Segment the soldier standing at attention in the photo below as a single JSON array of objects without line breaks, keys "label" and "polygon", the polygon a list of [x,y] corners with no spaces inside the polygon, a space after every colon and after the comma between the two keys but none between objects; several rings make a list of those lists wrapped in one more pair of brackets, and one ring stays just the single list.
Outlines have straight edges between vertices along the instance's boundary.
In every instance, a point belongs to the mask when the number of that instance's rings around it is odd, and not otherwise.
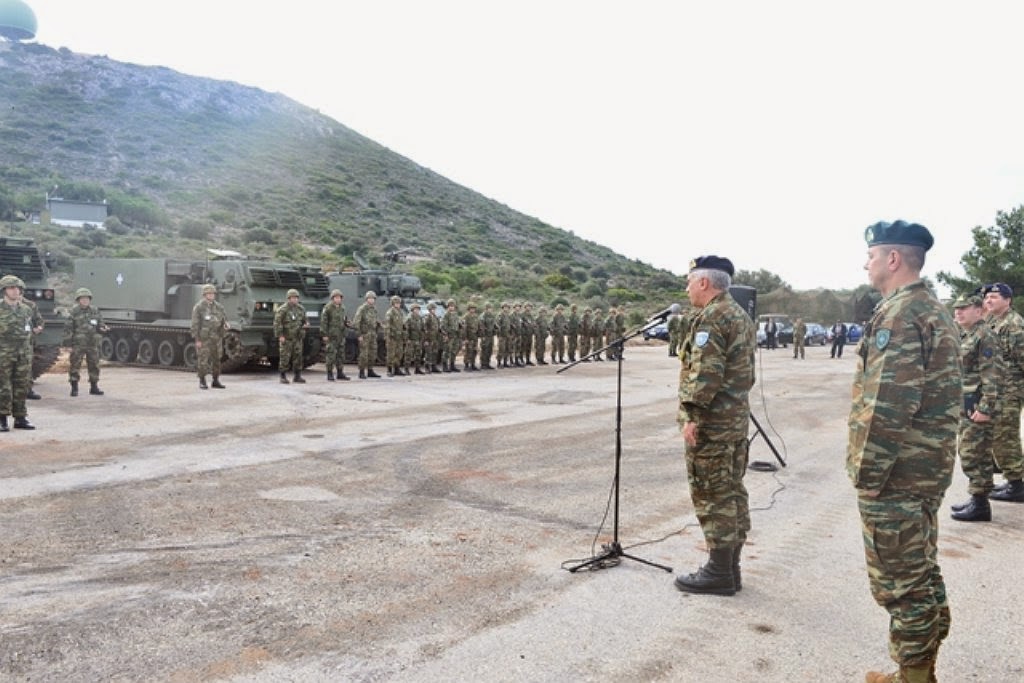
[{"label": "soldier standing at attention", "polygon": [[358,362],[360,379],[381,377],[373,371],[373,365],[377,355],[377,341],[378,315],[375,305],[376,299],[376,293],[372,290],[366,293],[364,303],[360,305],[355,314],[353,325],[358,335],[359,351],[359,358]]},{"label": "soldier standing at attention", "polygon": [[2,295],[0,299],[0,432],[9,431],[8,416],[14,416],[14,428],[29,430],[36,429],[27,419],[26,396],[31,383],[32,345],[32,335],[42,331],[42,326],[33,327],[33,311],[23,301],[24,281],[13,275],[5,275],[0,280]]},{"label": "soldier standing at attention", "polygon": [[601,357],[600,350],[604,347],[603,340],[603,336],[605,324],[605,318],[601,308],[595,307],[592,317],[590,326],[591,336],[591,345],[595,361],[601,361],[605,360]]},{"label": "soldier standing at attention", "polygon": [[463,319],[464,359],[464,369],[468,371],[477,371],[480,369],[476,365],[480,326],[480,321],[477,311],[477,307],[474,302],[470,302],[467,306],[467,312]]},{"label": "soldier standing at attention", "polygon": [[423,339],[424,321],[420,314],[420,304],[413,303],[410,309],[410,314],[404,323],[404,336],[406,343],[404,354],[404,375],[410,375],[409,368],[413,366],[415,374],[420,375],[425,374],[421,368],[424,346]]},{"label": "soldier standing at attention", "polygon": [[532,366],[535,364],[531,360],[533,349],[533,344],[536,325],[532,309],[532,303],[528,302],[523,305],[523,311],[521,316],[520,335],[520,351],[523,361],[526,366]]},{"label": "soldier standing at attention", "polygon": [[79,288],[75,293],[77,305],[72,307],[64,327],[63,336],[63,346],[70,347],[69,372],[69,380],[71,387],[70,396],[77,396],[80,376],[79,370],[84,356],[86,361],[91,395],[104,395],[98,386],[100,373],[99,364],[99,345],[102,333],[109,330],[104,324],[99,310],[92,305],[92,292],[85,288]]},{"label": "soldier standing at attention", "polygon": [[709,551],[709,561],[695,573],[675,578],[675,587],[684,592],[732,595],[741,588],[740,557],[750,526],[748,494],[743,482],[748,462],[749,391],[755,382],[754,359],[756,348],[756,330],[752,320],[728,292],[735,268],[729,259],[716,256],[702,256],[691,262],[687,288],[690,301],[699,311],[693,322],[693,331],[683,343],[679,389],[678,420],[685,445],[685,458],[691,499]]},{"label": "soldier standing at attention", "polygon": [[484,311],[480,318],[480,353],[481,369],[491,370],[496,369],[491,364],[491,359],[494,347],[494,340],[496,329],[496,317],[493,311],[492,303],[485,303]]},{"label": "soldier standing at attention", "polygon": [[446,372],[462,372],[454,365],[461,346],[461,321],[457,311],[457,302],[453,299],[448,299],[446,307],[446,313],[441,322],[441,330],[443,341],[442,369]]},{"label": "soldier standing at attention", "polygon": [[793,341],[794,349],[793,358],[795,359],[799,356],[800,359],[805,359],[805,340],[807,332],[807,328],[802,319],[798,317],[795,322],[793,330]]},{"label": "soldier standing at attention", "polygon": [[401,367],[404,343],[403,339],[404,331],[404,317],[401,310],[401,298],[397,295],[390,297],[390,306],[386,314],[384,323],[386,348],[387,372],[387,377],[399,376],[403,375]]},{"label": "soldier standing at attention", "polygon": [[197,368],[200,389],[207,390],[206,374],[212,374],[212,387],[222,389],[226,387],[219,380],[221,369],[222,342],[224,334],[229,328],[225,309],[216,299],[216,287],[212,284],[204,284],[202,288],[202,297],[193,308],[191,318],[191,333],[198,353]]},{"label": "soldier standing at attention", "polygon": [[498,340],[497,363],[497,367],[508,367],[510,351],[511,318],[510,305],[508,302],[502,302],[501,309],[496,319],[496,329]]},{"label": "soldier standing at attention", "polygon": [[589,357],[591,346],[592,310],[589,307],[584,309],[580,322],[579,336],[580,346],[579,352],[581,359],[587,358],[585,362],[590,362]]},{"label": "soldier standing at attention", "polygon": [[550,325],[551,339],[551,363],[565,363],[565,337],[567,329],[567,322],[562,304],[557,304],[555,308],[555,314],[552,316]]},{"label": "soldier standing at attention", "polygon": [[932,234],[921,225],[898,221],[877,223],[864,230],[869,253],[865,266],[871,286],[883,295],[858,346],[858,366],[854,377],[846,470],[856,490],[870,586],[873,598],[890,613],[889,653],[900,669],[888,675],[869,671],[866,683],[924,683],[934,680],[935,656],[951,625],[945,587],[937,559],[938,511],[943,495],[950,484],[955,463],[956,439],[963,400],[959,334],[950,315],[920,277],[927,250],[934,244]]},{"label": "soldier standing at attention", "polygon": [[984,305],[989,314],[988,323],[999,340],[1003,364],[1003,372],[1000,384],[999,408],[996,413],[993,428],[993,456],[1005,479],[1005,483],[994,488],[989,499],[1008,502],[1024,502],[1024,455],[1022,451],[1020,421],[1021,411],[1024,404],[1024,320],[1012,307],[1013,290],[1005,283],[995,283],[984,287]]},{"label": "soldier standing at attention", "polygon": [[570,313],[566,322],[567,342],[567,350],[569,362],[575,362],[580,330],[580,318],[577,309],[577,304],[571,304],[570,309]]},{"label": "soldier standing at attention", "polygon": [[963,372],[964,411],[960,419],[958,443],[961,466],[969,481],[968,490],[972,497],[965,503],[952,505],[952,519],[960,521],[991,521],[991,509],[988,497],[993,487],[992,418],[997,411],[999,378],[1002,374],[1002,363],[998,340],[984,321],[983,301],[977,296],[961,296],[953,303],[954,315],[961,330],[961,353]]},{"label": "soldier standing at attention", "polygon": [[424,343],[423,347],[425,364],[427,372],[434,373],[441,372],[437,365],[440,348],[440,322],[436,314],[436,303],[430,302],[427,306],[428,313],[424,321]]},{"label": "soldier standing at attention", "polygon": [[[32,318],[32,325],[34,331],[38,327],[40,331],[45,327],[45,322],[34,301],[22,297],[21,301],[32,308],[33,313]],[[30,377],[30,385],[26,394],[26,398],[30,400],[40,400],[42,397],[33,389],[34,378]],[[35,353],[36,341],[36,332],[32,337],[33,357]]]},{"label": "soldier standing at attention", "polygon": [[274,321],[274,332],[278,339],[279,345],[279,361],[280,383],[289,384],[286,374],[290,368],[293,373],[293,382],[298,383],[306,383],[300,374],[303,367],[303,344],[305,332],[309,325],[305,309],[299,302],[300,293],[295,289],[289,289],[286,294],[287,302],[276,310]]},{"label": "soldier standing at attention", "polygon": [[509,350],[513,367],[522,367],[520,336],[522,327],[521,304],[517,301],[512,308],[512,313],[510,317]]},{"label": "soldier standing at attention", "polygon": [[669,335],[669,340],[668,355],[671,357],[677,357],[680,343],[682,316],[681,312],[669,316],[667,327]]},{"label": "soldier standing at attention", "polygon": [[346,329],[351,327],[343,303],[343,295],[340,290],[336,289],[331,291],[330,300],[322,309],[320,326],[323,342],[326,348],[325,357],[327,369],[327,381],[335,381],[334,369],[337,368],[337,380],[350,380],[344,372]]},{"label": "soldier standing at attention", "polygon": [[[617,338],[615,334],[615,321],[618,314],[616,307],[611,307],[604,321],[604,331],[603,342],[604,346],[609,347]],[[617,359],[617,349],[609,348],[606,352],[606,358],[609,360]]]},{"label": "soldier standing at attention", "polygon": [[543,306],[539,308],[534,327],[534,343],[535,353],[538,365],[546,365],[544,358],[546,347],[546,343],[549,331],[549,324],[546,310]]}]

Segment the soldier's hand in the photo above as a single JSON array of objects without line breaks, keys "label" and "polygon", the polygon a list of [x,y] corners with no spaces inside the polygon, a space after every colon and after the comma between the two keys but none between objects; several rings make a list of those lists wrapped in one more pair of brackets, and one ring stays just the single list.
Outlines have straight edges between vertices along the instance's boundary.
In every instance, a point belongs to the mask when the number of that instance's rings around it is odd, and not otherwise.
[{"label": "soldier's hand", "polygon": [[285,343],[286,339],[286,337],[282,335],[283,336],[279,336],[279,343],[281,344]]},{"label": "soldier's hand", "polygon": [[202,347],[202,342],[200,339],[196,339],[195,342],[195,348],[197,349],[201,349]]}]

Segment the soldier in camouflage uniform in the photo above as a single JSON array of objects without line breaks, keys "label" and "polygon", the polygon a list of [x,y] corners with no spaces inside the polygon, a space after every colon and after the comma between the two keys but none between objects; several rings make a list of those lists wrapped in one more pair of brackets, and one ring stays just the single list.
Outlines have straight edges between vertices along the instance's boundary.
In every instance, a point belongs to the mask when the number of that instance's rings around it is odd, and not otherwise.
[{"label": "soldier in camouflage uniform", "polygon": [[557,304],[555,308],[555,314],[552,316],[550,324],[551,342],[551,363],[565,363],[565,337],[567,330],[567,321],[562,304]]},{"label": "soldier in camouflage uniform", "polygon": [[14,416],[14,428],[31,430],[36,428],[27,420],[26,395],[31,384],[32,336],[42,331],[42,326],[33,327],[33,310],[23,302],[24,282],[14,275],[5,275],[0,280],[0,350],[0,432],[9,431],[8,416]]},{"label": "soldier in camouflage uniform", "polygon": [[846,469],[857,493],[869,581],[873,598],[890,613],[889,651],[900,670],[886,675],[869,671],[866,683],[923,683],[933,680],[936,654],[950,627],[950,614],[937,554],[939,505],[951,481],[955,460],[956,436],[963,407],[960,339],[950,315],[919,275],[933,241],[930,232],[920,224],[880,222],[864,230],[869,252],[865,266],[871,286],[883,295],[858,345],[859,362],[854,378]]},{"label": "soldier in camouflage uniform", "polygon": [[216,287],[212,284],[204,284],[202,288],[202,298],[193,306],[190,331],[197,351],[197,372],[199,379],[199,387],[204,390],[208,388],[205,378],[207,374],[212,374],[212,388],[226,388],[220,381],[222,347],[224,334],[229,329],[225,309],[216,299]]},{"label": "soldier in camouflage uniform", "polygon": [[76,305],[72,307],[64,327],[63,336],[63,346],[70,348],[69,371],[69,380],[71,387],[70,396],[77,396],[80,376],[80,369],[83,357],[86,361],[91,395],[104,395],[98,386],[100,374],[99,361],[99,346],[102,333],[108,331],[98,308],[92,306],[92,292],[85,288],[80,288],[75,292]]},{"label": "soldier in camouflage uniform", "polygon": [[795,359],[799,356],[800,359],[805,359],[805,342],[807,331],[806,325],[801,318],[797,318],[793,330],[793,343],[794,347],[793,358]]},{"label": "soldier in camouflage uniform", "polygon": [[512,366],[517,367],[522,367],[520,336],[522,327],[521,304],[517,302],[513,305],[510,320],[509,343],[509,353]]},{"label": "soldier in camouflage uniform", "polygon": [[593,323],[591,308],[584,308],[583,314],[580,320],[579,337],[580,347],[579,351],[581,359],[586,359],[585,362],[590,362],[589,356],[591,348],[591,341],[592,335],[591,331]]},{"label": "soldier in camouflage uniform", "polygon": [[1022,406],[1024,402],[1024,319],[1011,307],[1013,291],[1007,284],[995,283],[984,287],[984,304],[989,316],[988,322],[1000,343],[1003,365],[1003,373],[1000,384],[999,408],[996,413],[993,426],[993,454],[1006,482],[994,488],[989,499],[1007,502],[1024,502],[1024,455],[1022,451],[1020,421]]},{"label": "soldier in camouflage uniform", "polygon": [[510,352],[511,316],[511,305],[507,302],[503,302],[499,313],[496,318],[495,327],[498,340],[497,361],[497,367],[508,367]]},{"label": "soldier in camouflage uniform", "polygon": [[424,320],[424,342],[423,347],[425,367],[427,372],[434,373],[441,372],[441,369],[437,365],[439,358],[441,347],[441,342],[440,321],[437,316],[436,311],[436,305],[433,301],[427,304],[428,313]]},{"label": "soldier in camouflage uniform", "polygon": [[457,302],[453,299],[448,299],[446,306],[446,313],[441,322],[442,345],[443,350],[442,361],[442,368],[444,372],[462,372],[454,365],[461,346],[461,321],[457,309]]},{"label": "soldier in camouflage uniform", "polygon": [[497,323],[492,304],[488,302],[485,304],[484,311],[480,318],[480,353],[481,369],[490,370],[496,369],[491,364],[491,359],[494,348],[494,339],[496,332],[496,327]]},{"label": "soldier in camouflage uniform", "polygon": [[331,291],[330,300],[323,308],[321,312],[320,325],[322,340],[325,346],[325,360],[327,368],[326,381],[335,381],[335,368],[337,372],[337,379],[346,381],[350,379],[344,372],[346,332],[351,326],[343,304],[343,295],[340,290],[336,289]]},{"label": "soldier in camouflage uniform", "polygon": [[470,302],[467,306],[467,312],[462,321],[464,348],[464,369],[468,371],[477,371],[480,369],[476,365],[476,361],[478,350],[480,327],[480,319],[477,311],[477,307],[474,302]]},{"label": "soldier in camouflage uniform", "polygon": [[1002,374],[1002,362],[998,340],[984,321],[983,301],[977,296],[961,296],[953,304],[954,314],[961,331],[961,354],[963,369],[964,410],[960,418],[958,448],[962,468],[969,481],[968,491],[972,496],[966,503],[951,506],[953,519],[960,521],[991,521],[991,508],[988,497],[993,487],[992,431],[993,417],[997,410],[999,378]]},{"label": "soldier in camouflage uniform", "polygon": [[410,314],[404,323],[404,336],[406,343],[404,354],[404,369],[405,375],[410,375],[409,368],[414,367],[414,374],[420,375],[425,373],[421,368],[424,346],[423,338],[424,334],[424,321],[420,314],[420,304],[414,302],[410,309]]},{"label": "soldier in camouflage uniform", "polygon": [[694,331],[684,343],[680,373],[678,421],[686,448],[685,457],[691,499],[709,551],[709,561],[696,572],[676,577],[675,586],[685,592],[730,595],[741,589],[740,557],[750,526],[748,495],[743,482],[748,459],[749,392],[755,381],[754,360],[756,345],[756,331],[752,320],[728,292],[734,272],[732,261],[716,256],[703,256],[691,262],[687,288],[691,304],[699,309],[693,324]]},{"label": "soldier in camouflage uniform", "polygon": [[601,308],[595,308],[593,312],[590,326],[591,334],[590,333],[592,351],[595,353],[594,358],[595,361],[603,361],[600,351],[604,346],[603,342],[604,338],[605,321],[605,317]]},{"label": "soldier in camouflage uniform", "polygon": [[390,298],[390,306],[385,315],[384,326],[386,350],[387,376],[390,377],[403,375],[401,367],[404,348],[404,317],[401,310],[402,299],[396,295]]},{"label": "soldier in camouflage uniform", "polygon": [[379,326],[378,315],[376,308],[376,294],[373,290],[365,294],[365,301],[358,308],[353,319],[353,326],[358,334],[359,354],[358,366],[360,379],[381,377],[372,369],[377,356],[378,347],[377,330]]},{"label": "soldier in camouflage uniform", "polygon": [[668,355],[671,357],[677,357],[681,341],[681,333],[682,313],[677,313],[669,316],[667,326],[669,337]]},{"label": "soldier in camouflage uniform", "polygon": [[578,345],[580,330],[580,317],[577,308],[577,304],[571,304],[570,309],[570,313],[566,322],[567,344],[567,350],[569,362],[575,362]]},{"label": "soldier in camouflage uniform", "polygon": [[546,350],[546,343],[549,332],[549,323],[546,308],[542,306],[539,308],[534,325],[534,346],[536,359],[538,365],[546,365],[544,358]]},{"label": "soldier in camouflage uniform", "polygon": [[521,316],[520,331],[520,352],[524,365],[529,366],[535,365],[531,360],[533,349],[534,336],[536,329],[536,323],[532,309],[532,304],[528,302],[524,304]]},{"label": "soldier in camouflage uniform", "polygon": [[290,368],[293,373],[293,382],[298,383],[305,383],[305,379],[301,375],[303,364],[303,346],[306,330],[310,327],[304,307],[299,303],[300,293],[295,289],[289,289],[286,294],[287,303],[277,309],[274,319],[274,331],[279,343],[279,361],[280,383],[289,384],[286,374]]},{"label": "soldier in camouflage uniform", "polygon": [[[46,324],[34,301],[27,299],[23,296],[21,300],[25,304],[31,307],[33,311],[32,322],[33,329],[38,327],[41,331]],[[26,398],[30,400],[39,400],[42,398],[39,394],[35,392],[33,387],[34,381],[32,377],[29,388],[26,394]],[[36,334],[32,334],[32,339],[33,357],[36,349]]]}]

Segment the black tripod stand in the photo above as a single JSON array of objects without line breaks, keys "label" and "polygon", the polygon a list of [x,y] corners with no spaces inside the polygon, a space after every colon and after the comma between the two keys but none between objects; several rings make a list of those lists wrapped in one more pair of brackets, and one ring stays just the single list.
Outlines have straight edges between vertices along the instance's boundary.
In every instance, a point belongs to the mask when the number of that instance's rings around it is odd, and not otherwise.
[{"label": "black tripod stand", "polygon": [[615,451],[615,463],[613,483],[614,504],[613,511],[613,539],[610,543],[602,545],[604,552],[567,569],[571,572],[590,567],[598,569],[617,564],[618,558],[624,557],[672,573],[672,568],[625,553],[619,541],[619,499],[621,462],[622,384],[622,366],[624,343],[660,321],[655,321],[614,341],[610,344],[558,370],[558,374],[585,360],[598,356],[604,351],[612,350],[615,355],[617,364]]},{"label": "black tripod stand", "polygon": [[750,419],[756,428],[754,434],[748,438],[748,447],[759,434],[762,437],[779,462],[784,467],[786,467],[786,463],[776,448],[763,429],[761,425],[751,412]]}]

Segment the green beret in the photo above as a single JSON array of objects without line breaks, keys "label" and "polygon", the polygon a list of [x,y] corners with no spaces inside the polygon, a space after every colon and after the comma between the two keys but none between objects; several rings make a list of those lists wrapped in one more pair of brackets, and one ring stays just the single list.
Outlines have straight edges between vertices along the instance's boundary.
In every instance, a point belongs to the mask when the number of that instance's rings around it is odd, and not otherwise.
[{"label": "green beret", "polygon": [[690,271],[701,269],[706,269],[723,271],[731,277],[735,274],[733,263],[727,258],[712,255],[698,257],[690,262]]},{"label": "green beret", "polygon": [[960,295],[954,302],[952,306],[954,309],[958,309],[968,307],[981,307],[983,304],[981,298],[975,295]]},{"label": "green beret", "polygon": [[914,223],[908,223],[901,219],[891,223],[882,221],[870,226],[865,229],[865,239],[869,247],[877,245],[906,245],[919,247],[927,251],[933,246],[934,240],[929,230],[924,226]]}]

